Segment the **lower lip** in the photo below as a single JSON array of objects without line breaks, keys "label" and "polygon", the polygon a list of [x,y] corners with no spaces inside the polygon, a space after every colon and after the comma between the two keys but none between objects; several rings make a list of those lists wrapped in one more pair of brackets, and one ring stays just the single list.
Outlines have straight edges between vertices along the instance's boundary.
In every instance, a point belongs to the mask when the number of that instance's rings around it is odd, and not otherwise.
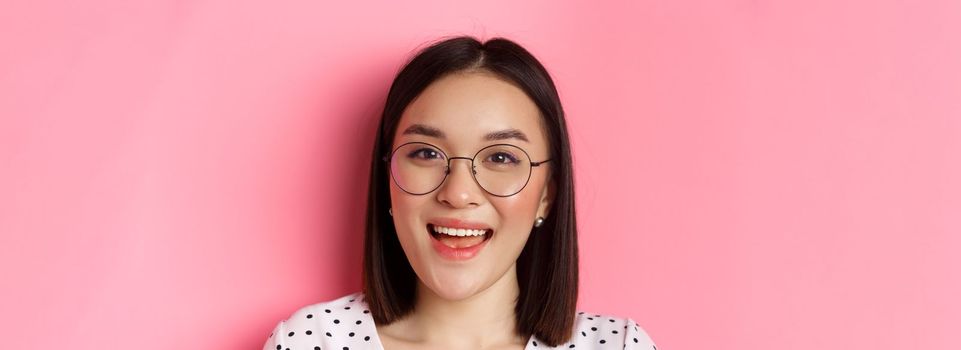
[{"label": "lower lip", "polygon": [[489,237],[480,243],[473,246],[461,248],[453,248],[445,245],[433,237],[429,231],[428,234],[430,236],[432,245],[435,251],[442,257],[446,259],[459,261],[471,259],[479,253],[487,244],[491,237]]}]

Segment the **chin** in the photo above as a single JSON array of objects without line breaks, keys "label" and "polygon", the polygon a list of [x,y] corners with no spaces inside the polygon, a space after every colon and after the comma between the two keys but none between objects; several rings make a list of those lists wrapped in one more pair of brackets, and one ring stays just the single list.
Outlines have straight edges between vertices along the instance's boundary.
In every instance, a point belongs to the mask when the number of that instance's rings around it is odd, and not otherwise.
[{"label": "chin", "polygon": [[448,300],[454,301],[467,299],[481,292],[489,286],[484,285],[482,281],[478,280],[478,274],[470,273],[465,273],[462,271],[452,272],[447,273],[439,272],[435,272],[432,277],[433,281],[425,287],[432,289],[430,290],[439,297]]}]

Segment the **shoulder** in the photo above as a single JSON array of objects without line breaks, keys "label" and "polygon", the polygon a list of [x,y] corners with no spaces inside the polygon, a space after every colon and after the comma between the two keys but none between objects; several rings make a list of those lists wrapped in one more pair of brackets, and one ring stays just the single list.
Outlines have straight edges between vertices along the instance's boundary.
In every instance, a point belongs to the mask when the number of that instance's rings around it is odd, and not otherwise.
[{"label": "shoulder", "polygon": [[568,342],[557,347],[562,348],[617,349],[656,350],[656,346],[643,328],[637,322],[630,318],[624,318],[596,313],[582,312],[577,312],[572,336]]},{"label": "shoulder", "polygon": [[342,344],[346,346],[359,343],[371,342],[374,337],[376,331],[362,292],[356,292],[333,300],[325,301],[301,307],[290,314],[290,316],[278,322],[264,344],[263,350],[283,350],[289,348],[312,348],[317,347],[328,348],[324,345],[337,345]]}]

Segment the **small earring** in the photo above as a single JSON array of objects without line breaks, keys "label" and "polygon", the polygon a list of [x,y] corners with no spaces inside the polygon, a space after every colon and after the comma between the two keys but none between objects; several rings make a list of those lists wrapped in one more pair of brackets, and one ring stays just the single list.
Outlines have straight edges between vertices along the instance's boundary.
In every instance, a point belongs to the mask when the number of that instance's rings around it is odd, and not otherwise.
[{"label": "small earring", "polygon": [[391,216],[393,215],[392,210],[392,208],[389,208],[388,211]]},{"label": "small earring", "polygon": [[534,227],[538,227],[542,226],[544,222],[544,218],[543,217],[539,217],[535,220],[534,225]]}]

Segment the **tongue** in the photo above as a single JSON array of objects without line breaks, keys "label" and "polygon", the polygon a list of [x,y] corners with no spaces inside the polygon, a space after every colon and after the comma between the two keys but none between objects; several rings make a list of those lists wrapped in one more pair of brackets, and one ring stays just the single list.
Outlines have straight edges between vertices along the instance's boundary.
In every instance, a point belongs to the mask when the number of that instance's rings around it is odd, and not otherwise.
[{"label": "tongue", "polygon": [[473,246],[483,242],[485,238],[485,235],[477,236],[462,236],[462,237],[446,235],[447,234],[439,234],[438,240],[445,245],[452,248],[463,248]]}]

